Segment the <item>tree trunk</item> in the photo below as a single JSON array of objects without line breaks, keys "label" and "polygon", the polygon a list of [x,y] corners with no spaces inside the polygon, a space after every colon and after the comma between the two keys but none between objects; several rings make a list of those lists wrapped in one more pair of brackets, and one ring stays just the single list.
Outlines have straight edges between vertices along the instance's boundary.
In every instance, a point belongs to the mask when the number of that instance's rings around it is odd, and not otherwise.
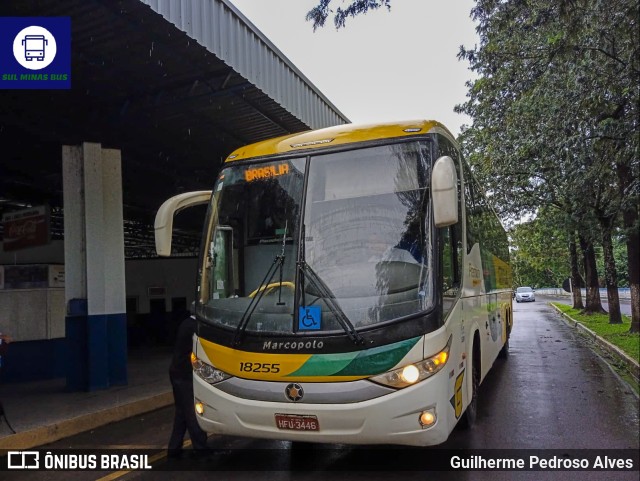
[{"label": "tree trunk", "polygon": [[[632,320],[629,332],[634,333],[640,332],[640,226],[638,223],[638,211],[637,198],[632,198],[622,207],[623,221],[626,232],[627,258],[629,279],[631,298],[631,314]],[[619,181],[618,183],[621,195],[624,199],[630,185],[637,177],[637,172],[634,173],[630,165],[626,164],[616,163],[616,169]]]},{"label": "tree trunk", "polygon": [[592,242],[588,240],[581,234],[579,234],[579,242],[583,254],[585,271],[586,293],[586,306],[583,313],[587,314],[602,313],[606,313],[603,308],[601,302],[600,297],[598,277],[596,262],[596,258]]},{"label": "tree trunk", "polygon": [[570,239],[569,248],[570,252],[571,274],[572,288],[573,308],[582,310],[584,307],[581,291],[582,284],[579,270],[577,250],[574,233],[570,233]]},{"label": "tree trunk", "polygon": [[609,309],[609,324],[618,324],[622,323],[622,319],[620,309],[617,272],[615,264],[611,234],[611,221],[607,219],[601,221],[602,233],[602,241],[605,269],[605,280],[606,284]]},{"label": "tree trunk", "polygon": [[629,332],[635,333],[640,332],[640,228],[637,223],[638,215],[637,211],[633,211],[629,210],[624,212],[623,216],[625,225],[629,229],[626,243],[627,247],[628,263],[629,279],[631,298],[631,314],[632,320]]}]

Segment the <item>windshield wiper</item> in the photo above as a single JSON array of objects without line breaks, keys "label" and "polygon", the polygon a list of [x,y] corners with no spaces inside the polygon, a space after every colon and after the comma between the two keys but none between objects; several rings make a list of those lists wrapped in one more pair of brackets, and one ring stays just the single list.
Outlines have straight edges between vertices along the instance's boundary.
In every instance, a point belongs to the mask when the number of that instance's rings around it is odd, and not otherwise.
[{"label": "windshield wiper", "polygon": [[242,342],[243,335],[247,327],[251,317],[265,293],[273,278],[278,270],[280,271],[280,289],[278,305],[282,305],[281,298],[283,268],[285,260],[285,251],[287,228],[286,223],[283,235],[282,249],[280,254],[276,255],[272,264],[267,271],[263,280],[260,284],[254,296],[245,310],[236,329],[234,339],[234,345],[237,346]]},{"label": "windshield wiper", "polygon": [[305,298],[305,290],[304,285],[307,278],[310,282],[320,294],[340,325],[354,344],[361,345],[365,345],[365,340],[358,332],[347,316],[337,302],[335,296],[331,290],[312,268],[305,262],[305,252],[304,239],[305,233],[303,225],[301,252],[301,259],[297,264],[300,274],[301,293],[303,305],[306,305]]},{"label": "windshield wiper", "polygon": [[[320,294],[335,317],[352,342],[357,345],[363,345],[365,342],[364,338],[360,335],[339,305],[333,293],[330,289],[311,267],[306,262],[304,258],[304,239],[302,242],[301,251],[302,249],[301,259],[297,264],[300,274],[300,283],[302,287],[302,292],[303,304],[305,304],[304,297],[305,296],[304,287],[305,279],[309,281]],[[243,335],[254,312],[275,275],[280,270],[280,291],[282,288],[282,271],[285,260],[286,227],[285,229],[281,253],[275,257],[273,262],[267,271],[254,296],[245,310],[236,329],[234,340],[234,345],[237,346],[242,342]],[[302,234],[303,240],[304,238],[304,230]]]},{"label": "windshield wiper", "polygon": [[354,344],[363,345],[365,342],[364,338],[360,335],[337,302],[335,296],[322,280],[306,262],[302,261],[298,263],[301,274],[301,277],[308,279],[321,295],[343,329]]}]

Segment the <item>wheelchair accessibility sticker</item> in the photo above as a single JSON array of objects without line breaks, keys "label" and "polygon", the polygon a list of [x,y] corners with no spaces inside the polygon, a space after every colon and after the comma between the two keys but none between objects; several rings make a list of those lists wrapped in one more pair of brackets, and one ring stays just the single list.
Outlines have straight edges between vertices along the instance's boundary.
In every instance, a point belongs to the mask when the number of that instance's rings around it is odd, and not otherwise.
[{"label": "wheelchair accessibility sticker", "polygon": [[299,311],[299,321],[298,330],[321,330],[321,306],[300,306]]}]

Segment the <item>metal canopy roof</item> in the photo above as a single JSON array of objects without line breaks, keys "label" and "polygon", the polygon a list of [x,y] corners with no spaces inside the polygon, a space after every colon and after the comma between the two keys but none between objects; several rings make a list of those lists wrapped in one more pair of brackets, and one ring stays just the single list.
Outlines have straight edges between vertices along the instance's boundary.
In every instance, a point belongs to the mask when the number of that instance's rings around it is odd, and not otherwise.
[{"label": "metal canopy roof", "polygon": [[[289,61],[226,0],[23,0],[0,3],[0,16],[70,16],[72,25],[72,90],[0,90],[0,214],[23,206],[47,203],[52,206],[54,236],[61,235],[62,182],[61,145],[90,141],[122,150],[124,205],[127,257],[148,255],[155,212],[164,199],[184,191],[210,189],[223,159],[236,148],[259,140],[348,121]],[[191,215],[182,213],[184,227],[199,232],[202,213]],[[186,232],[184,244],[176,238],[174,245],[193,253],[193,236]]]}]

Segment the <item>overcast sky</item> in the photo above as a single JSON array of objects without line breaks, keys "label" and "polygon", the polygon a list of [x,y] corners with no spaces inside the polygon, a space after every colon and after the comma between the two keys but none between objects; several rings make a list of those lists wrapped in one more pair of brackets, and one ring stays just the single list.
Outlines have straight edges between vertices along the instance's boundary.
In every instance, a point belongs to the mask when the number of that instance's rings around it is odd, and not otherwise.
[{"label": "overcast sky", "polygon": [[[339,110],[355,123],[418,119],[434,119],[443,123],[457,136],[461,125],[470,123],[469,118],[453,112],[454,106],[465,101],[467,89],[464,83],[473,77],[465,61],[457,61],[459,46],[472,47],[478,42],[474,24],[469,17],[474,0],[393,0],[391,11],[383,9],[347,20],[346,28],[336,31],[332,21],[314,33],[310,22],[305,21],[306,12],[316,4],[317,0],[230,0],[260,30],[266,35]],[[341,0],[334,0],[333,7],[341,5]]]}]

